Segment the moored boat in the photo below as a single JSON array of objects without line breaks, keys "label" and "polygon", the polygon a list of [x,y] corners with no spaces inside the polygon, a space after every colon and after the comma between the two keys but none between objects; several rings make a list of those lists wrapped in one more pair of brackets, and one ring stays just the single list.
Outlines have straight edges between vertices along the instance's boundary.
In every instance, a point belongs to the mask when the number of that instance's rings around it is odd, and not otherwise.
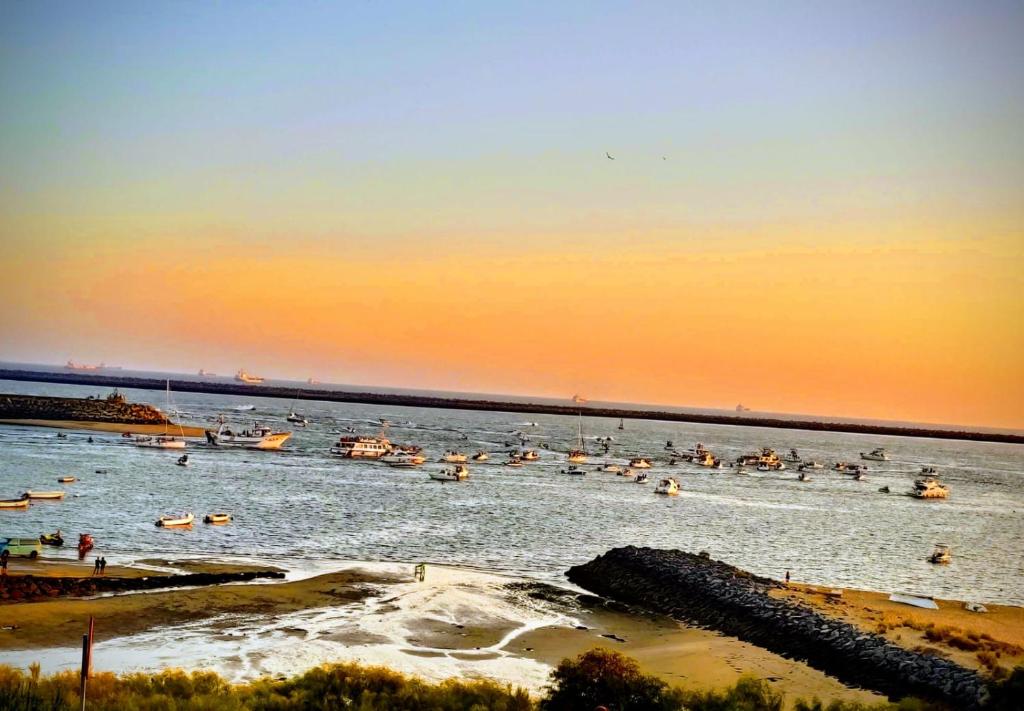
[{"label": "moored boat", "polygon": [[23,499],[34,500],[55,500],[64,499],[66,491],[30,491],[25,492],[22,496]]},{"label": "moored boat", "polygon": [[331,454],[345,458],[354,459],[378,459],[391,452],[394,448],[390,441],[385,438],[358,436],[341,436],[335,446],[330,449]]},{"label": "moored boat", "polygon": [[641,484],[645,484],[649,480],[647,472],[640,472],[632,479],[633,483]]},{"label": "moored boat", "polygon": [[624,468],[619,465],[606,462],[603,466],[598,469],[599,471],[609,473],[621,474]]},{"label": "moored boat", "polygon": [[0,500],[0,509],[27,509],[30,504],[30,499],[23,497],[16,499],[6,499]]},{"label": "moored boat", "polygon": [[566,468],[561,470],[561,473],[564,474],[574,476],[584,476],[586,473],[586,471],[576,465],[570,465]]},{"label": "moored boat", "polygon": [[672,496],[678,495],[679,491],[679,487],[678,482],[672,477],[660,480],[654,492],[661,495]]},{"label": "moored boat", "polygon": [[172,527],[184,527],[191,526],[194,520],[194,514],[190,512],[176,517],[168,516],[161,516],[155,523],[156,526],[165,528]]},{"label": "moored boat", "polygon": [[456,482],[467,480],[469,476],[469,469],[460,463],[453,467],[446,467],[440,471],[430,472],[429,475],[430,479],[443,482],[451,481]]},{"label": "moored boat", "polygon": [[890,459],[884,448],[879,447],[867,453],[861,452],[859,456],[863,459],[871,461],[889,461]]},{"label": "moored boat", "polygon": [[446,450],[442,456],[440,461],[446,463],[466,463],[469,457],[465,454],[454,450]]},{"label": "moored boat", "polygon": [[412,468],[421,465],[425,462],[425,457],[420,454],[402,450],[395,450],[381,457],[379,459],[390,467],[399,468]]},{"label": "moored boat", "polygon": [[489,454],[486,452],[481,450],[472,456],[473,461],[487,461],[489,458]]},{"label": "moored boat", "polygon": [[185,439],[178,437],[167,435],[150,436],[148,435],[141,435],[133,438],[132,443],[137,447],[157,449],[185,449],[187,445]]},{"label": "moored boat", "polygon": [[222,524],[230,522],[233,517],[227,513],[212,513],[204,516],[203,521],[208,524]]},{"label": "moored boat", "polygon": [[629,467],[631,468],[646,469],[652,467],[652,463],[648,458],[642,457],[635,457],[630,460]]},{"label": "moored boat", "polygon": [[930,476],[914,481],[914,488],[907,494],[915,498],[922,499],[946,499],[949,495],[948,487],[942,484],[935,477]]},{"label": "moored boat", "polygon": [[947,564],[951,562],[952,554],[950,546],[946,544],[937,543],[932,554],[927,558],[928,562],[935,564]]},{"label": "moored boat", "polygon": [[523,463],[522,458],[518,455],[512,454],[506,462],[504,462],[504,466],[513,467],[522,467]]},{"label": "moored boat", "polygon": [[68,483],[73,483],[77,481],[76,477],[72,476],[65,476],[57,478],[57,482],[65,484]]},{"label": "moored boat", "polygon": [[223,447],[234,447],[257,450],[278,450],[292,436],[292,432],[275,432],[270,428],[255,422],[253,428],[235,432],[227,423],[222,422],[216,432],[206,430],[207,444]]},{"label": "moored boat", "polygon": [[534,461],[539,459],[539,454],[534,450],[526,450],[522,453],[521,458],[525,461]]}]

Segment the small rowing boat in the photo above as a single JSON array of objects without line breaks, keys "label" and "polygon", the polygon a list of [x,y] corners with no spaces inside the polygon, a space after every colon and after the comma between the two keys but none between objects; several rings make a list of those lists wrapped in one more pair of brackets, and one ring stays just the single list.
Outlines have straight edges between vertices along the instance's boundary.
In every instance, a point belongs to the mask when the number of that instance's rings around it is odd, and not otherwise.
[{"label": "small rowing boat", "polygon": [[191,526],[194,520],[194,514],[190,512],[179,517],[162,516],[156,521],[155,525],[158,527],[184,527]]},{"label": "small rowing boat", "polygon": [[232,519],[232,515],[225,513],[214,513],[205,515],[203,521],[208,524],[222,524],[230,522]]},{"label": "small rowing boat", "polygon": [[18,499],[12,499],[0,500],[0,509],[27,509],[30,503],[29,498],[20,498]]},{"label": "small rowing boat", "polygon": [[64,476],[57,479],[58,483],[73,483],[77,481],[76,477],[72,476]]},{"label": "small rowing boat", "polygon": [[63,499],[65,495],[65,491],[26,491],[21,498],[33,500],[56,500]]}]

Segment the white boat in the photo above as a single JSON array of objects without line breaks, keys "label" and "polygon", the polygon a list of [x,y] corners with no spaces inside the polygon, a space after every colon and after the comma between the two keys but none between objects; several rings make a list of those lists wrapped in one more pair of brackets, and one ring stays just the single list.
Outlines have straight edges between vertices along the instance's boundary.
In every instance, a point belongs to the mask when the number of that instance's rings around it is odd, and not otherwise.
[{"label": "white boat", "polygon": [[790,463],[800,463],[802,460],[797,450],[795,449],[791,449],[785,460]]},{"label": "white boat", "polygon": [[258,384],[263,383],[265,379],[263,377],[250,374],[243,369],[240,369],[235,376],[235,380],[241,382],[248,384]]},{"label": "white boat", "polygon": [[836,462],[833,469],[847,474],[853,474],[855,475],[863,472],[867,469],[866,465],[856,463]]},{"label": "white boat", "polygon": [[609,473],[621,474],[624,468],[619,465],[609,463],[605,463],[602,467],[600,467],[599,471]]},{"label": "white boat", "polygon": [[447,463],[466,463],[468,459],[466,454],[452,450],[446,450],[442,456],[440,461]]},{"label": "white boat", "polygon": [[180,527],[191,526],[194,520],[194,514],[190,512],[189,513],[176,517],[162,516],[156,521],[155,525],[158,527]]},{"label": "white boat", "polygon": [[639,472],[633,479],[633,483],[644,484],[648,482],[649,478],[647,472]]},{"label": "white boat", "polygon": [[63,499],[65,495],[65,491],[32,491],[30,490],[25,492],[22,496],[23,499],[34,500],[56,500]]},{"label": "white boat", "polygon": [[798,480],[802,482],[807,482],[811,481],[811,477],[803,471],[800,471],[799,475],[798,476]]},{"label": "white boat", "polygon": [[469,471],[467,467],[463,465],[457,465],[453,467],[448,467],[438,472],[429,472],[430,479],[437,481],[453,481],[455,482],[467,480],[469,476]]},{"label": "white boat", "polygon": [[810,460],[812,461],[803,462],[799,465],[798,469],[801,471],[817,469],[819,470],[824,468],[824,464],[818,461]]},{"label": "white boat", "polygon": [[586,474],[586,471],[575,465],[569,465],[566,469],[562,469],[560,473],[573,476],[582,476]]},{"label": "white boat", "polygon": [[308,419],[304,416],[300,414],[295,413],[294,411],[290,411],[286,417],[286,421],[297,424],[301,426],[305,426],[308,425]]},{"label": "white boat", "polygon": [[351,459],[378,459],[391,452],[394,448],[388,439],[382,438],[359,436],[342,436],[330,450],[331,454]]},{"label": "white boat", "polygon": [[488,461],[489,457],[488,453],[483,451],[479,451],[471,457],[475,461]]},{"label": "white boat", "polygon": [[292,436],[292,432],[274,432],[271,428],[255,423],[251,429],[247,429],[237,432],[226,423],[222,422],[216,433],[207,430],[206,434],[208,443],[212,445],[230,447],[235,447],[258,450],[278,450]]},{"label": "white boat", "polygon": [[[179,430],[182,436],[173,436],[168,433],[169,415],[164,413],[164,431],[163,435],[156,436],[142,435],[134,437],[132,443],[136,446],[143,448],[162,449],[170,449],[174,450],[185,449],[187,445],[183,435],[183,431],[179,424]],[[170,399],[169,380],[166,381],[165,408],[170,413]]]},{"label": "white boat", "polygon": [[929,476],[915,481],[913,490],[907,493],[912,497],[920,499],[946,499],[949,495],[949,490],[934,477]]},{"label": "white boat", "polygon": [[951,562],[952,556],[950,545],[938,543],[932,553],[928,558],[928,562],[935,564],[947,564]]},{"label": "white boat", "polygon": [[526,450],[522,453],[521,458],[525,461],[534,461],[539,459],[539,454],[534,450]]},{"label": "white boat", "polygon": [[678,495],[679,491],[679,486],[677,481],[673,478],[666,478],[659,481],[654,493],[663,495],[672,496]]},{"label": "white boat", "polygon": [[227,513],[212,513],[204,516],[203,521],[208,524],[224,524],[229,522],[232,520],[232,516]]},{"label": "white boat", "polygon": [[252,404],[247,405],[238,405],[233,407],[234,410],[243,412],[250,411],[256,411],[256,406]]},{"label": "white boat", "polygon": [[570,451],[568,457],[569,464],[585,464],[587,461],[587,454],[582,433],[582,416],[579,412],[578,427],[578,433],[577,442],[575,448]]},{"label": "white boat", "polygon": [[421,465],[425,462],[425,457],[421,454],[399,450],[395,450],[381,457],[380,460],[389,466],[397,468],[412,468]]},{"label": "white boat", "polygon": [[636,457],[630,460],[629,467],[632,468],[644,469],[651,468],[652,465],[650,460],[646,458],[642,457]]},{"label": "white boat", "polygon": [[860,458],[871,461],[888,461],[890,460],[884,448],[877,448],[868,453],[860,452]]},{"label": "white boat", "polygon": [[25,509],[29,507],[30,501],[28,498],[22,497],[17,499],[0,499],[0,509]]}]

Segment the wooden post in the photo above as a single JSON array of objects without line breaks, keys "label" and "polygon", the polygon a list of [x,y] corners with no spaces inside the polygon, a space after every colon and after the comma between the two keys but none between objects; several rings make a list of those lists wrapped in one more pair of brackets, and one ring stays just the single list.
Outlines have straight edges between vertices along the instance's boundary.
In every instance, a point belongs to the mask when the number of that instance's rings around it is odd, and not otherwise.
[{"label": "wooden post", "polygon": [[82,641],[82,661],[80,685],[81,711],[85,711],[86,707],[86,694],[88,674],[89,656],[90,651],[89,646],[89,635],[85,634]]}]

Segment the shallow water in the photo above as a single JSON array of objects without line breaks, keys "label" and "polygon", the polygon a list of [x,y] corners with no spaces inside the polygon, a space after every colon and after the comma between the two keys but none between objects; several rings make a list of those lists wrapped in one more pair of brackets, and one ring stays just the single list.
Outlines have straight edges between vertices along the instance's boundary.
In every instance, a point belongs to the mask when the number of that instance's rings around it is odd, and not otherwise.
[{"label": "shallow water", "polygon": [[[327,452],[342,426],[375,434],[377,417],[391,420],[390,439],[422,446],[433,460],[447,448],[501,452],[518,428],[563,452],[576,436],[575,418],[304,402],[298,408],[312,420],[279,452],[228,451],[190,444],[191,468],[174,466],[179,452],[143,450],[124,443],[118,435],[72,433],[63,441],[50,429],[0,425],[0,498],[14,497],[27,489],[55,489],[57,476],[78,475],[64,502],[34,504],[27,512],[0,512],[0,536],[34,535],[59,528],[71,536],[88,530],[111,562],[155,556],[245,555],[288,566],[323,560],[425,561],[467,566],[562,583],[564,570],[615,546],[629,544],[708,551],[712,556],[764,575],[830,585],[915,592],[949,598],[1024,605],[1024,446],[627,420],[625,432],[616,430],[617,420],[583,418],[585,435],[616,437],[608,460],[620,462],[639,453],[657,458],[650,479],[669,474],[679,478],[683,493],[673,500],[653,495],[653,482],[641,487],[613,474],[561,475],[565,455],[541,449],[542,460],[517,469],[502,467],[500,453],[487,464],[470,463],[470,482],[443,485],[426,478],[434,463],[413,471],[333,458]],[[859,482],[826,470],[813,472],[813,482],[797,482],[795,472],[738,475],[727,470],[715,473],[685,464],[669,467],[663,448],[669,438],[682,450],[700,441],[726,461],[766,445],[822,461],[857,460],[859,452],[884,445],[894,461],[870,462],[867,480]],[[181,393],[173,404],[199,421],[222,413],[241,425],[253,418],[286,429],[287,400]],[[201,514],[222,509],[235,515],[232,525],[173,531],[154,528],[156,517],[186,510]],[[921,502],[902,495],[923,465],[935,466],[953,493],[947,502]],[[3,381],[0,392],[80,396],[99,394],[96,388]],[[940,568],[924,562],[936,541],[953,545],[954,562]],[[130,400],[162,403],[161,392],[126,391]],[[241,404],[256,404],[255,413],[234,411]],[[893,494],[877,493],[886,484]]]}]

